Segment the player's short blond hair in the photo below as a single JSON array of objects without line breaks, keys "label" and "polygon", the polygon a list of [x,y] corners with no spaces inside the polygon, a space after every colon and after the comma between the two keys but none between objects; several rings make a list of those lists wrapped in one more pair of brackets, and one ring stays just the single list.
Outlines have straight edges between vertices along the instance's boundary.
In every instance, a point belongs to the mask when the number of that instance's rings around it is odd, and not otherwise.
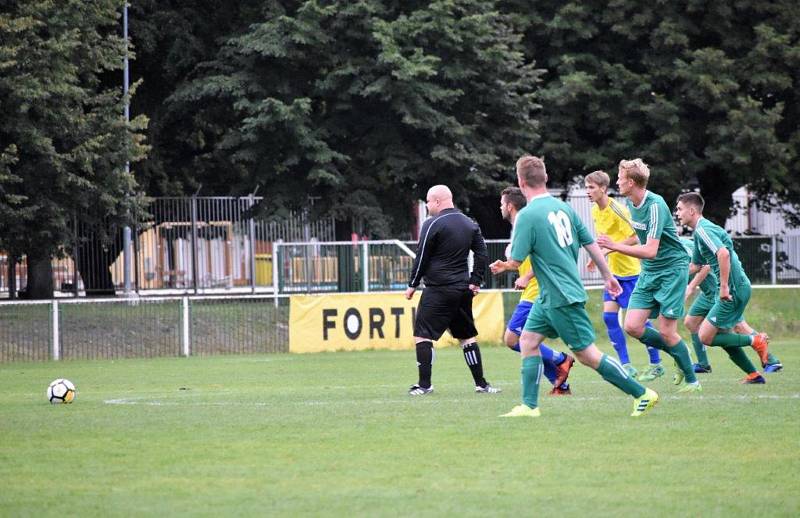
[{"label": "player's short blond hair", "polygon": [[650,172],[648,165],[640,158],[636,158],[632,160],[621,160],[619,164],[619,171],[625,171],[628,178],[632,180],[638,187],[645,188],[649,180]]},{"label": "player's short blond hair", "polygon": [[610,184],[610,179],[609,175],[605,172],[601,170],[597,170],[585,176],[585,182],[592,183],[602,188],[607,188]]},{"label": "player's short blond hair", "polygon": [[526,185],[530,187],[539,187],[545,185],[547,181],[547,177],[545,165],[543,159],[533,156],[527,155],[520,158],[516,164],[516,169],[519,176],[524,179]]}]

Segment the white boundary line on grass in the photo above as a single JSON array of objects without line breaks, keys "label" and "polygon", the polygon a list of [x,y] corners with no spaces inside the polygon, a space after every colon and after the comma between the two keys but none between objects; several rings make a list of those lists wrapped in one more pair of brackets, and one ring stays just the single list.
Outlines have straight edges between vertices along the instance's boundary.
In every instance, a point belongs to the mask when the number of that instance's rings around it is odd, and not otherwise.
[{"label": "white boundary line on grass", "polygon": [[[111,405],[173,406],[206,406],[210,407],[219,406],[263,407],[287,404],[283,400],[247,402],[215,401],[184,401],[144,398],[133,398],[120,398],[104,400],[104,404]],[[673,395],[662,396],[662,399],[678,400],[690,402],[696,400],[729,400],[736,401],[765,400],[791,400],[800,399],[800,393],[784,395],[764,394],[740,395],[695,395],[688,397],[684,397]],[[439,399],[435,396],[424,398],[414,398],[408,397],[407,402],[413,402],[424,400],[442,403],[454,403],[474,401],[487,396],[480,396],[468,398],[444,399]],[[343,404],[353,405],[353,401],[330,401],[308,400],[293,403],[297,406],[315,406]],[[559,397],[558,401],[611,401],[610,397],[591,396],[585,397],[581,396]],[[360,400],[359,403],[380,404],[385,404],[387,400],[382,399],[374,400]]]}]

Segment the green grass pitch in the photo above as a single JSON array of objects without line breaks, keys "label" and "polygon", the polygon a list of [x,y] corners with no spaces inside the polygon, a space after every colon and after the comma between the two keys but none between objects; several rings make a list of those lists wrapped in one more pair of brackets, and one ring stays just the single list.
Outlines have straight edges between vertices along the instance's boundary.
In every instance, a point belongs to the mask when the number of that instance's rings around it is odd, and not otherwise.
[{"label": "green grass pitch", "polygon": [[[482,347],[487,378],[505,391],[498,395],[475,394],[465,362],[458,348],[438,350],[434,371],[435,394],[417,399],[406,396],[406,388],[415,381],[416,368],[413,351],[244,356],[106,361],[82,361],[0,364],[0,516],[258,515],[263,516],[719,516],[797,516],[800,512],[800,350],[793,340],[777,340],[772,347],[787,368],[769,376],[767,386],[739,386],[740,374],[720,350],[710,351],[714,374],[702,376],[702,394],[677,397],[668,378],[651,383],[663,398],[653,412],[638,419],[630,418],[631,400],[584,367],[576,366],[571,377],[575,395],[558,398],[541,395],[541,419],[500,419],[519,399],[519,358],[502,347]],[[64,376],[76,383],[79,395],[73,405],[51,406],[44,397],[49,381]],[[634,341],[629,346],[637,365],[645,364],[644,348]]]}]

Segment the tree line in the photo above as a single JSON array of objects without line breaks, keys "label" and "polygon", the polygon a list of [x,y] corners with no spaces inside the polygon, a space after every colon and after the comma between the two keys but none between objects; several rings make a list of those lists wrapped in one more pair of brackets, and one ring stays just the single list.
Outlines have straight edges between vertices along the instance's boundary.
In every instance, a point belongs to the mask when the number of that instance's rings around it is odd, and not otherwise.
[{"label": "tree line", "polygon": [[[788,208],[787,218],[798,224],[800,181],[797,160],[800,143],[800,4],[792,0],[731,2],[611,0],[553,1],[438,0],[434,1],[139,0],[129,7],[130,45],[121,38],[122,1],[0,0],[0,248],[45,270],[51,256],[64,252],[77,215],[92,229],[117,228],[143,211],[145,195],[246,195],[258,187],[267,200],[259,209],[261,217],[280,217],[314,198],[313,211],[334,215],[348,234],[353,229],[373,237],[404,237],[410,227],[413,203],[434,183],[446,183],[454,190],[457,204],[479,220],[490,238],[506,234],[495,204],[500,188],[514,182],[514,162],[523,152],[545,156],[552,184],[566,187],[588,172],[602,168],[613,174],[621,158],[641,157],[652,166],[652,188],[671,200],[684,189],[701,189],[710,219],[725,220],[734,190],[747,184],[764,206]],[[122,119],[121,66],[126,49],[131,55],[131,121]],[[100,235],[113,249],[115,237]]]}]

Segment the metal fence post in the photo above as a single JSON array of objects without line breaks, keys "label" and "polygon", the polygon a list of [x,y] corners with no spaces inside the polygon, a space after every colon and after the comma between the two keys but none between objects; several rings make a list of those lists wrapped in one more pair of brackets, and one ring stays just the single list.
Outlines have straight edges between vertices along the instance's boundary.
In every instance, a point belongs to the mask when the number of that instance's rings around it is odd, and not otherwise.
[{"label": "metal fence post", "polygon": [[777,248],[777,236],[773,235],[771,238],[771,284],[777,284]]},{"label": "metal fence post", "polygon": [[57,300],[53,300],[51,306],[51,327],[52,331],[51,344],[51,355],[53,360],[59,360],[61,356],[60,351],[59,313],[59,304]]},{"label": "metal fence post", "polygon": [[189,301],[189,297],[182,297],[182,354],[185,358],[190,356],[190,322]]},{"label": "metal fence post", "polygon": [[198,283],[197,276],[198,272],[197,257],[197,198],[196,194],[191,197],[191,250],[192,272],[193,290],[196,295],[198,292]]},{"label": "metal fence post", "polygon": [[280,259],[280,254],[279,250],[283,240],[279,240],[273,243],[272,250],[272,277],[275,308],[278,307],[278,296],[280,292],[280,281],[279,277]]},{"label": "metal fence post", "polygon": [[133,234],[132,246],[133,248],[132,258],[133,260],[133,281],[134,289],[137,294],[139,293],[140,285],[140,273],[138,257],[139,245],[138,246],[139,241],[138,234],[139,227],[138,222],[135,228],[136,230]]},{"label": "metal fence post", "polygon": [[78,222],[77,211],[75,214],[73,225],[73,292],[75,297],[79,297],[78,276],[78,267],[80,259],[78,227]]},{"label": "metal fence post", "polygon": [[132,284],[131,280],[132,268],[131,245],[131,227],[127,225],[123,227],[123,274],[124,296],[129,297],[132,291]]},{"label": "metal fence post", "polygon": [[310,247],[304,244],[303,249],[303,270],[306,283],[306,292],[311,294],[311,271],[309,249]]},{"label": "metal fence post", "polygon": [[369,292],[369,241],[362,241],[362,256],[363,260],[362,275],[362,292]]},{"label": "metal fence post", "polygon": [[[129,78],[129,60],[128,51],[129,47],[128,28],[128,2],[126,1],[123,7],[123,37],[125,41],[125,48],[123,70],[123,80],[124,112],[125,122],[128,123],[130,119]],[[124,296],[128,297],[131,296],[131,267],[132,259],[130,251],[131,247],[131,230],[130,226],[126,224],[123,228],[123,276]],[[125,167],[125,173],[130,175],[130,162],[126,160]]]},{"label": "metal fence post", "polygon": [[[250,263],[251,286],[251,290],[254,294],[256,290],[256,259],[255,255],[256,251],[255,238],[255,221],[251,212],[248,225],[249,231],[249,241]],[[250,194],[248,198],[249,202],[249,208],[251,211],[255,204],[254,195]]]}]

